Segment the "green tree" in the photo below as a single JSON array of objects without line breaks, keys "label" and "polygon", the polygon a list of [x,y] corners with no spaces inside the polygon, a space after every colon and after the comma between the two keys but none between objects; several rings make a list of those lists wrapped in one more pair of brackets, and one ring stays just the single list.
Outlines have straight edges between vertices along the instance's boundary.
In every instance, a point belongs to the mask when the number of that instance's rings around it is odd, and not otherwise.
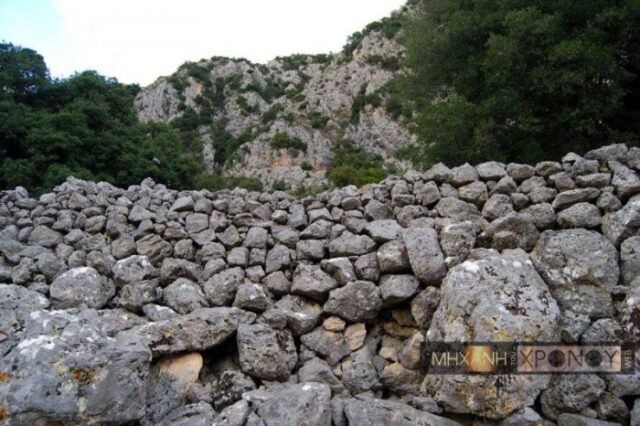
[{"label": "green tree", "polygon": [[637,144],[640,133],[640,0],[562,0],[551,2],[540,0],[529,1],[513,0],[485,1],[448,0],[435,2],[426,0],[421,2],[419,15],[407,28],[407,64],[411,71],[405,81],[406,96],[417,102],[421,111],[416,128],[422,144],[418,157],[423,164],[438,161],[453,163],[491,159],[507,161],[532,161],[555,157],[569,151],[582,152],[608,143],[623,142]]},{"label": "green tree", "polygon": [[26,101],[30,100],[43,89],[47,86],[49,78],[48,70],[44,61],[43,57],[33,50],[16,46],[10,43],[0,43],[0,97],[5,98],[13,99],[17,101]]}]

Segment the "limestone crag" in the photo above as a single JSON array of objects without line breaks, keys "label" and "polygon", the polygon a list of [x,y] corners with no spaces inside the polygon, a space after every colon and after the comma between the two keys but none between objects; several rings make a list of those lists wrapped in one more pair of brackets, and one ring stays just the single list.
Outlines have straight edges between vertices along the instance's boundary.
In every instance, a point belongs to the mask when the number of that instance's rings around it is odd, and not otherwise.
[{"label": "limestone crag", "polygon": [[[395,151],[415,141],[415,137],[407,129],[408,119],[390,111],[385,105],[390,81],[401,72],[400,66],[404,51],[398,34],[389,35],[378,28],[368,32],[350,52],[325,55],[296,55],[275,59],[265,64],[253,64],[246,60],[216,57],[185,65],[170,77],[162,77],[139,93],[135,101],[138,118],[144,122],[169,122],[184,115],[190,109],[205,120],[197,129],[203,143],[202,157],[207,171],[218,169],[228,175],[247,175],[259,178],[266,183],[282,181],[295,187],[318,185],[325,182],[325,172],[333,157],[333,144],[342,139],[353,140],[367,152],[380,155],[387,160],[399,163],[394,157]],[[301,145],[293,149],[271,145],[271,140],[279,133],[298,139]],[[240,147],[230,154],[230,138]],[[409,13],[407,5],[395,15]]]},{"label": "limestone crag", "polygon": [[0,424],[283,425],[329,425],[412,424],[587,425],[639,424],[640,374],[560,376],[528,375],[428,375],[420,356],[425,341],[560,341],[568,343],[640,341],[640,149],[616,145],[535,165],[490,163],[449,168],[440,163],[424,173],[412,172],[361,188],[347,187],[299,200],[284,192],[210,191],[174,191],[149,179],[127,189],[72,178],[35,200],[22,188],[0,192]]}]

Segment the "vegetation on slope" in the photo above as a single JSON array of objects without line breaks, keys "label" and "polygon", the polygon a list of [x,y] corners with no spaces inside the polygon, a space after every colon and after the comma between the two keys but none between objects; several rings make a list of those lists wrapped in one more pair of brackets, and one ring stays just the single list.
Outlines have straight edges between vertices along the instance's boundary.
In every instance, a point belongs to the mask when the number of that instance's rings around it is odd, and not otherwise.
[{"label": "vegetation on slope", "polygon": [[202,166],[199,156],[200,143],[194,129],[202,123],[202,116],[189,109],[172,125],[139,123],[133,109],[133,100],[140,87],[121,84],[114,79],[104,77],[92,71],[86,71],[61,80],[51,79],[43,58],[35,51],[3,42],[0,46],[0,189],[21,185],[37,193],[46,192],[70,175],[85,179],[106,181],[125,187],[149,177],[175,188],[183,189],[202,187],[203,183],[211,183],[213,189],[241,183],[256,187],[256,182],[226,181],[218,176],[202,178]]}]

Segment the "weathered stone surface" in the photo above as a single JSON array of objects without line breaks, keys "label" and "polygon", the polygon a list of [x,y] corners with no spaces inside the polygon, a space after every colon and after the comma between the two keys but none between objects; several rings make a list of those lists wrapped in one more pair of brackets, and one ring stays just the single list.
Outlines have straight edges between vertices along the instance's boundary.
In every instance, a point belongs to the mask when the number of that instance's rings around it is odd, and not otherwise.
[{"label": "weathered stone surface", "polygon": [[244,372],[254,377],[266,380],[276,380],[285,381],[289,376],[290,372],[297,363],[298,358],[293,338],[288,331],[275,330],[264,324],[239,324],[237,332],[237,341],[240,366]]},{"label": "weathered stone surface", "polygon": [[[493,342],[498,341],[554,341],[558,333],[559,309],[544,282],[533,267],[526,254],[517,251],[506,255],[498,255],[475,261],[467,261],[451,270],[442,283],[442,300],[434,316],[427,334],[427,341],[459,341]],[[464,413],[471,412],[493,418],[500,418],[532,404],[540,391],[546,387],[549,378],[544,376],[513,376],[506,383],[498,376],[433,376],[427,375],[423,384],[424,389],[449,411]]]},{"label": "weathered stone surface", "polygon": [[602,233],[618,247],[623,240],[633,235],[640,227],[640,200],[630,202],[617,212],[608,213],[603,219],[602,224]]},{"label": "weathered stone surface", "polygon": [[626,239],[621,245],[620,254],[621,283],[625,285],[630,285],[635,278],[640,276],[640,236],[637,236]]},{"label": "weathered stone surface", "polygon": [[600,210],[595,205],[588,203],[578,203],[560,212],[557,216],[558,225],[563,228],[594,228],[600,226],[601,220]]},{"label": "weathered stone surface", "polygon": [[541,405],[543,413],[548,417],[556,420],[561,413],[572,412],[578,412],[597,400],[604,391],[606,382],[596,375],[561,375],[553,378],[548,389],[542,392],[541,399]]},{"label": "weathered stone surface", "polygon": [[331,368],[326,362],[318,358],[313,358],[305,363],[298,371],[298,379],[300,383],[310,382],[323,383],[328,385],[331,389],[332,394],[342,394],[347,391],[341,381],[336,377]]},{"label": "weathered stone surface", "polygon": [[150,262],[154,265],[159,265],[165,257],[170,257],[173,251],[172,246],[157,235],[149,234],[136,241],[137,253],[140,255],[147,256]]},{"label": "weathered stone surface", "polygon": [[305,346],[323,357],[329,364],[334,365],[347,355],[351,353],[351,351],[342,333],[329,331],[321,328],[318,328],[313,331],[301,337],[301,341]]},{"label": "weathered stone surface", "polygon": [[380,297],[380,290],[373,283],[366,281],[354,281],[338,289],[332,290],[327,301],[324,305],[323,310],[328,313],[337,315],[350,322],[357,322],[371,320],[376,317],[382,306],[382,301]]},{"label": "weathered stone surface", "polygon": [[381,298],[383,303],[383,307],[389,307],[407,300],[417,293],[420,287],[419,279],[412,275],[385,275],[381,277],[379,286]]},{"label": "weathered stone surface", "polygon": [[337,287],[338,283],[330,276],[324,272],[319,266],[306,265],[300,264],[296,269],[293,276],[293,282],[291,288],[292,293],[312,299],[321,302],[325,300],[329,291]]},{"label": "weathered stone surface", "polygon": [[619,426],[619,423],[600,420],[594,418],[576,414],[564,413],[559,416],[557,420],[558,422],[558,426]]},{"label": "weathered stone surface", "polygon": [[399,402],[374,398],[363,395],[356,398],[345,399],[343,408],[345,416],[350,426],[387,425],[402,425],[407,424],[425,426],[461,426],[456,422],[424,411],[418,410],[408,405]]},{"label": "weathered stone surface", "polygon": [[242,394],[255,389],[256,385],[252,378],[240,371],[232,370],[228,370],[221,373],[213,388],[213,403],[216,410],[222,410],[242,399]]},{"label": "weathered stone surface", "polygon": [[402,237],[406,247],[410,264],[414,274],[425,284],[432,284],[437,283],[443,278],[446,273],[446,267],[444,261],[444,257],[439,244],[437,232],[431,228],[418,228],[414,229],[404,229],[402,233]]},{"label": "weathered stone surface", "polygon": [[199,285],[185,278],[179,278],[163,290],[163,298],[166,305],[181,314],[187,314],[199,308],[208,307],[208,305],[203,292]]},{"label": "weathered stone surface", "polygon": [[39,245],[43,247],[51,248],[56,246],[62,242],[62,235],[59,233],[45,226],[36,226],[31,233],[28,241],[30,245]]},{"label": "weathered stone surface", "polygon": [[276,302],[275,307],[285,315],[288,326],[295,335],[300,335],[309,332],[315,327],[322,313],[321,306],[313,302],[297,296],[288,295]]},{"label": "weathered stone surface", "polygon": [[[281,191],[175,191],[149,179],[125,189],[72,178],[35,200],[23,189],[0,191],[0,416],[10,424],[250,425],[281,424],[282,413],[259,412],[258,405],[288,388],[318,382],[330,388],[329,414],[320,419],[340,425],[362,422],[437,424],[440,418],[422,418],[422,412],[437,412],[465,423],[490,422],[498,425],[587,424],[613,420],[626,425],[638,416],[630,410],[640,388],[640,374],[585,376],[519,376],[426,375],[420,360],[424,340],[559,341],[578,344],[640,341],[640,271],[636,257],[640,227],[639,193],[635,191],[640,150],[613,146],[585,156],[569,153],[560,163],[548,162],[532,166],[489,163],[450,170],[441,164],[425,174],[412,170],[368,186],[334,189],[299,200]],[[281,177],[313,154],[308,180],[321,179],[331,150],[319,131],[308,152],[295,157],[276,149],[270,161],[287,163]],[[378,400],[355,420],[347,415],[350,393],[362,393],[356,401],[381,397],[395,400],[393,409]],[[262,113],[269,107],[251,90],[243,96]],[[212,76],[231,79],[238,71],[231,64],[224,75],[214,66]],[[247,114],[226,123],[234,136],[245,131],[237,122]],[[286,85],[298,86],[298,72],[291,70]],[[377,135],[357,140],[374,148]],[[356,50],[364,67],[369,67],[367,55]],[[253,85],[266,78],[258,67]],[[308,144],[305,125],[300,126],[300,138]],[[362,112],[362,121],[382,108]],[[68,277],[92,271],[74,283]],[[246,155],[255,159],[256,146],[251,145]],[[316,68],[300,65],[313,76]],[[194,93],[188,92],[184,102],[192,102]],[[421,412],[407,411],[405,402]]]},{"label": "weathered stone surface", "polygon": [[382,243],[398,238],[402,229],[396,220],[377,220],[369,222],[365,225],[364,229],[375,242]]},{"label": "weathered stone surface", "polygon": [[[376,253],[377,259],[377,265],[381,273],[390,273],[409,272],[411,269],[406,247],[402,240],[394,240],[386,243],[381,246]],[[368,279],[377,280],[377,276],[375,275]],[[362,279],[367,279],[364,275]]]},{"label": "weathered stone surface", "polygon": [[343,373],[342,378],[345,385],[352,393],[357,393],[380,389],[381,383],[373,361],[373,355],[367,346],[353,353],[341,364]]},{"label": "weathered stone surface", "polygon": [[563,308],[594,317],[603,317],[611,314],[613,309],[610,292],[611,288],[617,284],[619,276],[618,254],[614,246],[601,235],[595,232],[582,229],[561,231],[545,231],[541,236],[539,241],[531,255],[533,261],[538,271],[546,281],[554,297]]},{"label": "weathered stone surface", "polygon": [[499,250],[520,248],[528,251],[532,249],[539,237],[539,233],[531,217],[527,215],[518,213],[513,213],[495,220],[491,224],[487,232],[488,237],[492,239],[492,244],[495,249]]},{"label": "weathered stone surface", "polygon": [[325,259],[321,261],[321,266],[323,270],[329,274],[340,284],[345,284],[356,279],[355,271],[351,262],[348,258],[335,258],[331,259]]},{"label": "weathered stone surface", "polygon": [[222,343],[235,333],[240,324],[250,323],[256,318],[254,314],[234,308],[203,308],[182,316],[147,324],[127,331],[129,338],[143,342],[151,351],[154,356],[190,351],[204,351]]},{"label": "weathered stone surface", "polygon": [[58,311],[50,314],[45,311],[34,311],[21,340],[2,360],[3,379],[0,383],[1,405],[11,424],[34,424],[38,421],[69,423],[120,423],[133,422],[145,416],[146,379],[149,372],[150,351],[139,341],[131,340],[124,344],[120,338],[114,338],[94,320],[80,321],[73,311]]},{"label": "weathered stone surface", "polygon": [[203,284],[203,288],[206,298],[212,306],[223,306],[231,304],[235,297],[235,294],[245,277],[245,271],[237,266],[236,268],[227,269],[213,276]]},{"label": "weathered stone surface", "polygon": [[373,250],[375,243],[370,237],[362,235],[355,235],[345,231],[341,236],[331,241],[328,247],[330,253],[332,257],[341,257],[366,254]]},{"label": "weathered stone surface", "polygon": [[95,269],[86,267],[72,269],[58,276],[49,289],[51,298],[55,301],[58,306],[64,308],[78,307],[83,305],[90,308],[102,308],[115,294],[115,286],[100,275]]},{"label": "weathered stone surface", "polygon": [[286,384],[273,387],[266,391],[262,390],[253,391],[243,395],[243,399],[249,401],[266,426],[297,426],[302,424],[312,426],[331,426],[331,409],[330,405],[331,391],[328,385],[322,383],[308,382],[299,384]]}]

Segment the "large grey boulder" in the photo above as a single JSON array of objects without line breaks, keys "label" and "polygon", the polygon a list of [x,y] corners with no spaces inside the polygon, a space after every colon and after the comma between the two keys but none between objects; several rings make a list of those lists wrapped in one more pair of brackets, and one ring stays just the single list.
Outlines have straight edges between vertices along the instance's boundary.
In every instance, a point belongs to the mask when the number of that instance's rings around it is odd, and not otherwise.
[{"label": "large grey boulder", "polygon": [[622,209],[615,212],[609,213],[603,218],[602,225],[602,233],[617,247],[627,238],[634,235],[640,228],[640,200],[632,201],[625,205]]},{"label": "large grey boulder", "polygon": [[337,287],[339,283],[318,266],[314,265],[308,265],[300,264],[296,269],[293,276],[293,282],[291,288],[291,293],[306,297],[321,302],[325,300],[329,291]]},{"label": "large grey boulder", "polygon": [[331,426],[331,390],[327,384],[311,382],[296,384],[287,384],[272,386],[265,390],[258,390],[249,392],[243,395],[243,399],[249,402],[265,426],[296,426],[300,425],[315,426]]},{"label": "large grey boulder", "polygon": [[639,192],[640,192],[640,177],[633,171],[624,165],[617,161],[609,161],[608,166],[613,172],[612,184],[615,188],[619,198],[624,201],[629,197]]},{"label": "large grey boulder", "polygon": [[379,285],[381,297],[383,302],[383,307],[389,307],[395,305],[411,298],[417,293],[420,287],[419,279],[412,275],[385,275],[381,277]]},{"label": "large grey boulder", "polygon": [[56,303],[59,307],[66,308],[85,306],[91,308],[102,308],[115,294],[115,286],[99,274],[95,269],[88,267],[82,267],[69,270],[58,276],[51,285],[49,289],[50,296]]},{"label": "large grey boulder", "polygon": [[181,352],[195,352],[208,350],[224,342],[235,333],[239,325],[253,322],[257,318],[255,314],[235,308],[202,308],[188,314],[139,326],[125,332],[130,334],[129,338],[141,341],[150,349],[154,357]]},{"label": "large grey boulder", "polygon": [[6,380],[0,380],[0,403],[11,424],[22,425],[43,423],[50,424],[119,424],[138,421],[145,415],[146,401],[146,384],[151,356],[149,349],[137,339],[122,339],[117,330],[101,325],[106,321],[118,319],[95,316],[79,316],[77,311],[34,311],[25,327],[21,341],[3,357],[1,370],[8,373]]},{"label": "large grey boulder", "polygon": [[44,247],[53,248],[62,242],[62,235],[46,226],[36,226],[33,230],[29,236],[28,243],[31,245],[38,245]]},{"label": "large grey boulder", "polygon": [[163,298],[166,305],[181,314],[187,314],[199,308],[208,307],[208,303],[202,290],[198,284],[185,278],[179,278],[163,290]]},{"label": "large grey boulder", "polygon": [[386,219],[388,220],[377,220],[369,222],[365,225],[364,229],[377,243],[383,243],[398,238],[402,229],[396,220]]},{"label": "large grey boulder", "polygon": [[147,256],[133,255],[116,262],[112,269],[113,276],[116,284],[120,286],[132,283],[136,283],[152,277],[156,274],[156,270],[150,262]]},{"label": "large grey boulder", "polygon": [[285,381],[289,376],[290,372],[296,365],[298,358],[295,345],[289,330],[275,330],[265,324],[242,324],[238,326],[237,341],[240,366],[245,373],[253,377],[265,380],[276,380]]},{"label": "large grey boulder", "polygon": [[563,308],[594,317],[602,317],[612,314],[612,302],[610,293],[613,286],[617,285],[619,276],[618,257],[617,251],[611,242],[598,233],[581,229],[558,231],[544,231],[531,255],[533,261],[538,271],[546,281],[554,297]]},{"label": "large grey boulder", "polygon": [[[467,261],[451,269],[441,286],[442,300],[432,319],[426,340],[433,342],[446,342],[555,341],[558,337],[559,309],[542,278],[537,273],[527,255],[520,250],[500,255],[494,255],[477,261]],[[492,418],[500,418],[532,404],[541,390],[547,386],[550,377],[538,375],[525,375],[509,376],[507,380],[502,376],[488,375],[481,376],[427,375],[423,384],[424,390],[448,411],[462,413],[471,413]]]},{"label": "large grey boulder", "polygon": [[288,295],[276,302],[275,308],[284,314],[288,326],[295,335],[300,335],[311,331],[316,325],[322,313],[322,308],[318,304],[298,296]]},{"label": "large grey boulder", "polygon": [[329,364],[334,365],[337,363],[347,355],[351,353],[351,349],[344,337],[343,333],[330,331],[323,328],[316,328],[316,329],[302,336],[301,337],[301,341],[305,346],[323,357]]},{"label": "large grey boulder", "polygon": [[526,251],[531,250],[535,244],[539,236],[539,232],[536,227],[532,217],[525,214],[517,213],[513,213],[506,216],[494,220],[487,231],[487,235],[492,241],[492,247],[498,250],[521,248]]},{"label": "large grey boulder", "polygon": [[370,237],[363,235],[355,235],[349,232],[344,232],[342,235],[330,242],[328,247],[331,257],[341,257],[358,255],[362,255],[370,252],[375,248],[376,244]]},{"label": "large grey boulder", "polygon": [[150,262],[154,265],[159,265],[165,257],[170,257],[173,251],[171,244],[170,244],[157,235],[153,234],[148,234],[136,241],[136,248],[139,255],[147,256]]},{"label": "large grey boulder", "polygon": [[228,269],[214,275],[204,283],[203,288],[206,298],[212,306],[221,306],[230,305],[234,300],[236,292],[243,281],[245,276],[245,272],[242,268],[236,267],[234,268]]},{"label": "large grey boulder", "polygon": [[578,203],[560,212],[557,216],[558,225],[562,228],[594,228],[599,226],[601,222],[601,217],[600,210],[594,205],[590,203]]},{"label": "large grey boulder", "polygon": [[298,379],[300,383],[309,382],[324,383],[330,386],[332,394],[342,394],[347,392],[343,384],[335,375],[328,363],[318,358],[312,358],[303,364],[298,371]]},{"label": "large grey boulder", "polygon": [[414,274],[425,284],[436,284],[443,278],[446,273],[446,268],[442,251],[439,244],[437,232],[432,228],[424,227],[426,228],[416,228],[404,229],[402,233],[402,238],[405,244],[410,264]]},{"label": "large grey boulder", "polygon": [[[386,243],[379,247],[378,251],[376,253],[380,272],[385,273],[389,273],[410,272],[410,265],[406,247],[402,240],[394,240]],[[378,278],[370,278],[376,280]]]},{"label": "large grey boulder", "polygon": [[382,306],[382,302],[379,288],[371,282],[365,281],[354,281],[338,289],[332,290],[327,301],[324,305],[323,310],[328,313],[337,315],[350,322],[358,322],[375,319]]}]

